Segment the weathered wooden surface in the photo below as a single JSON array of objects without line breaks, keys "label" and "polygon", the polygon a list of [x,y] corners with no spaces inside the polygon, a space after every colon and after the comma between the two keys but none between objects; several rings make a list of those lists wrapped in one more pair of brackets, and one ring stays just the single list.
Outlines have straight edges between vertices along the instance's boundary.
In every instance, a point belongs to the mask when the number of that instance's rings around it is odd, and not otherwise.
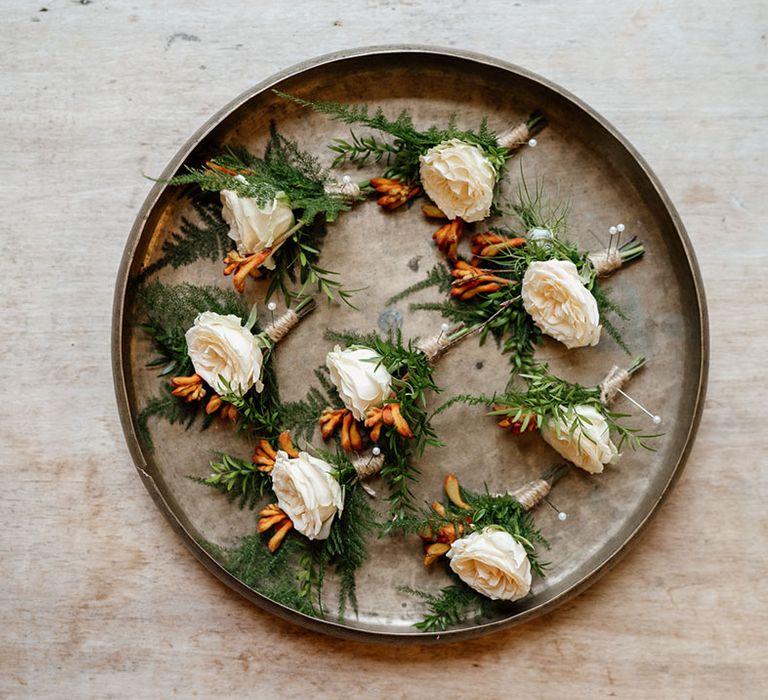
[{"label": "weathered wooden surface", "polygon": [[[0,415],[0,440],[5,491],[0,516],[0,696],[99,697],[270,695],[274,697],[407,697],[475,695],[670,697],[761,696],[768,684],[767,477],[763,355],[766,332],[763,223],[767,216],[765,163],[768,153],[766,57],[768,14],[762,2],[606,3],[477,2],[280,3],[246,1],[203,9],[179,2],[116,3],[61,0],[49,3],[8,3],[0,19],[0,123],[2,127],[0,381],[5,390]],[[686,472],[646,535],[617,568],[584,594],[544,619],[458,647],[397,649],[337,641],[280,623],[231,593],[200,567],[171,531],[136,477],[119,428],[111,385],[109,342],[112,285],[127,232],[149,186],[142,173],[156,174],[195,128],[230,98],[278,69],[323,52],[384,41],[440,44],[484,52],[533,69],[576,93],[612,121],[645,155],[678,206],[697,251],[706,283],[712,328],[712,362],[707,410]]]}]

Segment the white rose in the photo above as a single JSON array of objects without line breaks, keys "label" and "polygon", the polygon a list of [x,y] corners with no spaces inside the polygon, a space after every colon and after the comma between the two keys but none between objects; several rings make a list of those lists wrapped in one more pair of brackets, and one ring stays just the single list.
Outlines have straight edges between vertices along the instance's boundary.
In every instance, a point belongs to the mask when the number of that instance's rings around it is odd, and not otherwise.
[{"label": "white rose", "polygon": [[[224,190],[220,193],[222,205],[222,215],[225,221],[230,226],[229,237],[236,243],[239,254],[246,255],[257,253],[268,247],[275,249],[286,239],[293,228],[295,221],[292,209],[286,197],[281,193],[267,205],[260,207],[256,199],[239,197],[234,191]],[[263,264],[270,269],[274,269],[274,262],[271,254]]]},{"label": "white rose", "polygon": [[593,407],[588,405],[577,405],[571,408],[561,407],[565,418],[561,421],[549,420],[541,429],[541,434],[544,440],[560,454],[577,466],[590,473],[602,473],[604,464],[615,462],[619,456],[618,450],[610,438],[610,429],[603,415]]},{"label": "white rose", "polygon": [[420,157],[420,178],[426,193],[449,219],[461,218],[468,222],[479,221],[489,216],[497,175],[496,170],[479,148],[456,139],[452,139],[436,146]]},{"label": "white rose", "polygon": [[242,326],[241,319],[234,315],[222,315],[212,312],[205,312],[198,315],[193,326],[185,334],[189,354],[196,372],[217,392],[221,394],[229,393],[220,376],[229,383],[229,389],[234,393],[241,396],[253,386],[259,393],[264,388],[260,378],[263,361],[262,351],[258,339],[247,329]]},{"label": "white rose", "polygon": [[342,489],[332,473],[333,468],[329,463],[301,451],[298,458],[289,458],[288,454],[282,450],[277,453],[275,464],[271,472],[273,489],[277,497],[279,507],[287,514],[296,530],[310,539],[326,539],[329,535],[333,518],[343,510],[343,498]]},{"label": "white rose", "polygon": [[331,379],[345,405],[357,420],[363,419],[369,408],[381,406],[390,395],[392,377],[384,366],[380,363],[382,358],[369,348],[362,348],[341,350],[338,345],[326,356],[326,363],[329,370]]},{"label": "white rose", "polygon": [[450,568],[469,586],[491,599],[513,601],[524,597],[529,593],[531,585],[531,567],[524,548],[512,535],[502,529],[487,528],[454,541],[446,555],[450,560]]},{"label": "white rose", "polygon": [[525,273],[523,278],[521,294],[526,311],[542,331],[563,343],[569,348],[598,344],[601,330],[599,313],[596,300],[589,290],[585,287],[573,262],[565,260],[551,260],[531,263]]}]

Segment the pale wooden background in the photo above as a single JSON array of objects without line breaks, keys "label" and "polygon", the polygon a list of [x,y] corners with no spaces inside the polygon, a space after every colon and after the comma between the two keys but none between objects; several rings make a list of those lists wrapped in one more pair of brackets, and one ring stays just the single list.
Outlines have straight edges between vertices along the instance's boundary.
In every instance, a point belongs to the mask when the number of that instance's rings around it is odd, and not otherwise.
[{"label": "pale wooden background", "polygon": [[[268,696],[273,697],[552,697],[683,697],[764,696],[768,687],[768,515],[768,434],[765,429],[766,249],[768,130],[768,12],[763,2],[581,2],[429,2],[230,2],[205,9],[181,2],[5,1],[0,19],[0,280],[0,365],[3,490],[0,511],[0,695],[66,697]],[[585,594],[541,620],[458,647],[397,649],[336,641],[275,620],[228,591],[193,559],[165,522],[136,477],[120,431],[112,390],[109,348],[112,286],[127,232],[150,185],[141,173],[158,173],[188,136],[227,100],[279,69],[324,52],[383,42],[430,43],[479,51],[529,67],[570,89],[610,119],[647,157],[682,214],[699,256],[708,291],[712,328],[712,366],[707,410],[686,473],[644,538],[619,566]]]}]

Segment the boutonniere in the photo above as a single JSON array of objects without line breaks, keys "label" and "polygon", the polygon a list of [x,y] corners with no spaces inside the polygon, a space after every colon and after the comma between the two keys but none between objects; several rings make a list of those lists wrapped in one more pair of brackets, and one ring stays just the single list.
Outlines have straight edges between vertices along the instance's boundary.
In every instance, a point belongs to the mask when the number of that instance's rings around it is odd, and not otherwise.
[{"label": "boutonniere", "polygon": [[391,137],[388,141],[371,134],[360,138],[351,131],[350,140],[338,139],[329,147],[337,154],[334,167],[346,161],[362,166],[369,162],[383,163],[387,166],[382,177],[373,179],[369,182],[381,195],[377,204],[388,209],[396,209],[423,191],[433,201],[439,212],[447,218],[469,222],[480,221],[490,215],[507,160],[517,148],[527,143],[535,146],[532,136],[546,124],[540,112],[534,112],[524,121],[497,134],[489,128],[485,119],[476,130],[459,128],[454,116],[445,124],[419,130],[408,111],[401,112],[395,120],[388,119],[380,108],[371,116],[367,106],[303,99],[283,93],[277,93],[288,99],[350,125],[358,125]]},{"label": "boutonniere", "polygon": [[207,427],[216,415],[247,428],[275,435],[276,409],[280,404],[271,364],[273,348],[314,306],[314,301],[306,296],[262,328],[258,322],[257,305],[247,315],[239,298],[231,292],[214,287],[197,286],[189,284],[171,285],[154,282],[141,288],[138,297],[146,318],[142,326],[158,354],[148,367],[160,368],[166,390],[164,394],[151,400],[138,416],[139,432],[149,447],[152,443],[148,428],[148,418],[161,415],[172,423],[185,422],[189,426],[201,411],[205,417],[202,427]]},{"label": "boutonniere", "polygon": [[[492,397],[462,396],[455,397],[441,407],[438,412],[455,402],[491,405],[490,415],[498,419],[498,426],[514,435],[538,430],[545,441],[563,457],[578,467],[590,473],[601,473],[605,465],[616,463],[620,457],[622,447],[653,449],[645,441],[659,436],[642,434],[640,429],[626,426],[622,420],[628,415],[611,410],[610,405],[619,393],[646,412],[655,426],[661,424],[661,418],[649,412],[625,393],[621,388],[645,363],[645,358],[637,358],[626,370],[614,366],[604,380],[596,387],[587,387],[566,381],[550,373],[546,365],[539,365],[520,377],[528,385],[522,390],[511,389]],[[617,444],[612,440],[617,437]]]},{"label": "boutonniere", "polygon": [[530,592],[533,576],[543,577],[546,565],[539,560],[538,547],[548,548],[548,544],[535,524],[530,511],[547,497],[552,487],[564,472],[563,467],[555,467],[541,478],[505,494],[476,493],[460,487],[457,477],[451,474],[444,479],[445,501],[434,501],[412,527],[421,536],[424,548],[424,565],[429,567],[442,560],[455,582],[435,595],[407,588],[402,589],[426,601],[429,612],[415,627],[423,631],[444,630],[471,617],[482,617],[490,611],[492,601],[512,602],[524,598]]},{"label": "boutonniere", "polygon": [[634,238],[622,244],[623,224],[611,228],[608,248],[596,253],[582,251],[561,237],[565,227],[566,207],[558,205],[548,208],[539,189],[531,193],[524,182],[514,208],[524,230],[516,232],[502,227],[473,235],[471,241],[471,257],[465,260],[458,255],[458,237],[448,248],[449,258],[453,257],[451,270],[439,265],[424,279],[389,300],[390,305],[429,286],[437,286],[451,297],[449,302],[411,304],[411,309],[435,310],[451,320],[472,323],[482,322],[494,316],[494,322],[488,323],[481,340],[490,332],[502,343],[503,351],[510,353],[517,368],[522,370],[532,365],[534,348],[544,333],[572,348],[597,345],[603,326],[623,349],[627,349],[619,331],[608,316],[611,312],[623,318],[623,313],[602,288],[599,278],[607,276],[624,264],[644,255],[643,245]]},{"label": "boutonniere", "polygon": [[[234,247],[224,258],[224,275],[232,275],[235,289],[243,293],[248,278],[270,277],[267,299],[278,288],[285,297],[301,296],[308,285],[316,285],[320,292],[331,298],[335,296],[347,301],[351,292],[341,288],[331,273],[318,266],[325,224],[332,222],[362,196],[360,187],[348,178],[341,181],[333,180],[320,166],[315,158],[278,133],[273,125],[271,138],[262,159],[241,148],[233,148],[208,160],[202,167],[194,168],[169,180],[171,185],[195,185],[205,192],[219,193],[221,203],[221,216],[229,228],[228,235]],[[302,286],[297,293],[289,288],[296,277]]]},{"label": "boutonniere", "polygon": [[[347,346],[336,345],[326,357],[327,375],[335,405],[323,409],[319,417],[321,437],[326,441],[338,434],[342,449],[356,454],[369,478],[379,471],[388,484],[390,492],[388,532],[400,530],[412,509],[411,483],[419,476],[416,463],[427,445],[440,446],[426,407],[428,393],[440,391],[433,378],[434,365],[444,353],[475,330],[460,326],[445,328],[436,336],[421,342],[404,342],[399,333],[384,337],[375,334],[327,333],[326,338]],[[360,456],[369,449],[370,457]]]},{"label": "boutonniere", "polygon": [[[380,525],[376,514],[361,488],[362,468],[343,455],[311,449],[307,451],[297,449],[289,432],[283,431],[276,441],[258,439],[250,462],[224,453],[211,462],[211,474],[197,481],[214,488],[252,509],[260,503],[255,536],[246,538],[236,547],[218,552],[232,573],[276,601],[314,615],[324,615],[322,591],[326,567],[331,567],[339,577],[339,614],[343,616],[348,604],[357,613],[355,574],[368,555],[366,537]],[[279,562],[282,570],[277,574],[274,563]],[[283,581],[280,586],[274,586],[276,579]]]}]

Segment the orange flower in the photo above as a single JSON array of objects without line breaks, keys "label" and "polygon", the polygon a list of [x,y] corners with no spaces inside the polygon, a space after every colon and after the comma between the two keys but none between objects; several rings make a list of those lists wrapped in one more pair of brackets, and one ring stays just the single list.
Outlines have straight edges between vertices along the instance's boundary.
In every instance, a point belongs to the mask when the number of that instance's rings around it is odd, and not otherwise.
[{"label": "orange flower", "polygon": [[390,403],[380,408],[373,408],[366,412],[365,427],[372,428],[370,435],[372,441],[377,442],[380,436],[381,429],[382,425],[394,425],[397,431],[401,436],[409,439],[414,437],[412,430],[401,413],[399,403]]},{"label": "orange flower", "polygon": [[342,424],[344,417],[348,410],[343,408],[337,409],[325,408],[321,414],[319,421],[322,439],[326,441],[331,437]]},{"label": "orange flower", "polygon": [[[252,462],[258,465],[259,471],[268,473],[272,471],[276,460],[277,451],[266,439],[262,439],[256,444],[252,458]],[[278,444],[279,448],[287,453],[290,458],[297,458],[299,454],[294,445],[289,431],[283,431],[278,438]]]},{"label": "orange flower", "polygon": [[433,235],[433,239],[437,245],[438,249],[445,253],[451,261],[456,261],[458,256],[458,245],[464,229],[464,223],[462,219],[457,218],[439,228]]},{"label": "orange flower", "polygon": [[427,218],[447,219],[446,215],[436,206],[434,204],[426,203],[421,206],[422,212]]},{"label": "orange flower", "polygon": [[426,545],[424,549],[425,555],[423,562],[425,567],[429,566],[447,553],[450,549],[450,545],[446,543],[437,542]]},{"label": "orange flower", "polygon": [[234,273],[233,282],[235,288],[238,292],[243,293],[245,288],[245,283],[248,276],[255,278],[261,277],[261,272],[258,268],[262,265],[272,252],[272,248],[265,248],[260,252],[245,256],[240,255],[238,252],[233,250],[228,253],[224,260],[225,266],[223,275],[227,276]]},{"label": "orange flower", "polygon": [[444,480],[444,490],[450,501],[456,506],[464,510],[468,510],[472,507],[464,501],[462,497],[459,483],[457,477],[453,474],[448,474]]},{"label": "orange flower", "polygon": [[341,431],[341,445],[344,450],[359,452],[363,447],[363,439],[360,433],[359,427],[353,416],[352,412],[345,408],[337,409],[326,408],[322,413],[319,420],[322,438],[327,441],[340,427]]},{"label": "orange flower", "polygon": [[206,414],[210,415],[219,411],[219,416],[232,422],[236,422],[238,417],[238,412],[235,406],[223,401],[220,396],[214,393],[210,398],[205,407]]},{"label": "orange flower", "polygon": [[277,528],[268,542],[268,549],[272,554],[276,551],[293,525],[286,513],[279,508],[277,504],[270,504],[260,511],[257,527],[258,534],[261,534],[273,527]]},{"label": "orange flower", "polygon": [[456,264],[451,274],[454,279],[451,291],[451,296],[464,300],[468,300],[481,293],[489,293],[497,291],[503,287],[512,283],[511,281],[493,274],[487,271],[460,260]]},{"label": "orange flower", "polygon": [[[419,534],[424,542],[424,566],[428,567],[449,551],[452,543],[465,534],[465,523],[445,522],[435,534],[431,527]],[[454,487],[458,492],[458,482],[455,476],[450,475],[446,479],[445,487],[450,499],[452,494],[456,497],[453,493]],[[441,518],[446,518],[446,510],[442,503],[435,501],[431,505],[434,512]],[[459,507],[469,508],[458,495],[458,501],[464,505]],[[469,523],[471,519],[467,517],[465,522]]]},{"label": "orange flower", "polygon": [[487,232],[473,235],[471,241],[471,251],[474,256],[483,258],[492,257],[505,249],[521,247],[526,244],[527,239],[522,237],[506,238],[494,233]]},{"label": "orange flower", "polygon": [[358,451],[362,450],[363,444],[362,437],[359,431],[358,425],[350,410],[344,416],[342,425],[341,442],[341,447],[346,451]]},{"label": "orange flower", "polygon": [[176,397],[183,398],[188,402],[192,402],[200,400],[205,397],[206,393],[202,378],[198,374],[194,374],[186,377],[183,376],[171,378],[171,383],[174,388],[171,393]]},{"label": "orange flower", "polygon": [[396,209],[417,195],[421,191],[418,186],[408,184],[395,179],[377,178],[372,178],[370,183],[376,191],[384,195],[377,200],[377,204],[389,210]]}]

